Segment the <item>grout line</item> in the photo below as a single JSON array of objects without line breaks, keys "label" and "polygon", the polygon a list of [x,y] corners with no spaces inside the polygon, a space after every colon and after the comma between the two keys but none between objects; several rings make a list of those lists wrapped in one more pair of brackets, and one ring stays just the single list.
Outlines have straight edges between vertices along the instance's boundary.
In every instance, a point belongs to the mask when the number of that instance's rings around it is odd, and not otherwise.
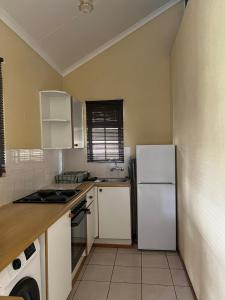
[{"label": "grout line", "polygon": [[172,274],[171,269],[167,255],[166,256],[167,262],[169,267],[170,273],[172,280],[174,290],[176,298],[178,300],[178,297],[176,291],[174,282]]},{"label": "grout line", "polygon": [[158,269],[169,270],[169,267],[160,267],[152,266],[149,266],[145,267],[141,267],[144,269]]},{"label": "grout line", "polygon": [[[113,282],[105,281],[89,280],[83,280],[82,282],[89,282],[104,283],[110,283],[121,284],[136,285],[134,286],[138,285],[141,285],[141,283],[137,283],[125,282]],[[163,284],[157,284],[143,283],[143,285],[152,286],[170,287],[173,287],[173,285]],[[186,286],[181,286],[176,285],[176,286],[181,287],[188,287]],[[81,281],[79,281],[80,282],[81,284]]]},{"label": "grout line", "polygon": [[114,262],[114,263],[111,275],[110,280],[109,287],[107,295],[106,300],[108,299],[111,286],[112,280],[113,275],[116,261],[118,253],[118,248],[117,248],[115,257]]},{"label": "grout line", "polygon": [[[139,269],[142,267],[140,266],[131,266],[133,265],[129,266],[119,265],[115,265],[117,267],[131,268],[135,268]],[[101,264],[89,264],[87,265],[94,266],[92,265],[99,266],[110,266],[110,267],[114,266],[114,263],[113,265]],[[164,269],[170,269],[168,268],[157,268],[159,267],[155,268],[157,267],[153,267],[151,268],[158,269],[162,269],[166,270]],[[146,267],[149,268],[151,267]]]}]

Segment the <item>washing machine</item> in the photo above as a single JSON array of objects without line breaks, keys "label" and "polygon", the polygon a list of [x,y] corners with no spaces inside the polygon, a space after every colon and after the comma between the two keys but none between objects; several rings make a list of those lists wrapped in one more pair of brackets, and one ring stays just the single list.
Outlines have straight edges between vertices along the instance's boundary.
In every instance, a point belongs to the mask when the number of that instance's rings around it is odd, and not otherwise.
[{"label": "washing machine", "polygon": [[39,242],[40,241],[36,240],[27,248],[15,259],[4,269],[0,273],[0,296],[19,296],[26,300],[42,300],[41,281],[41,276],[40,253],[40,247]]}]

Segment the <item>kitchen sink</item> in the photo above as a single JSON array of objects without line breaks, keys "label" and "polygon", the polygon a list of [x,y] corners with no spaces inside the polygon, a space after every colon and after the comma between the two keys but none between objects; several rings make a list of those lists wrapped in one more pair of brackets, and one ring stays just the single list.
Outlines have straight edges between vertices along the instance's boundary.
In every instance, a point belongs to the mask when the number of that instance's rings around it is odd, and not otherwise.
[{"label": "kitchen sink", "polygon": [[127,178],[99,178],[94,182],[126,182],[130,179]]}]

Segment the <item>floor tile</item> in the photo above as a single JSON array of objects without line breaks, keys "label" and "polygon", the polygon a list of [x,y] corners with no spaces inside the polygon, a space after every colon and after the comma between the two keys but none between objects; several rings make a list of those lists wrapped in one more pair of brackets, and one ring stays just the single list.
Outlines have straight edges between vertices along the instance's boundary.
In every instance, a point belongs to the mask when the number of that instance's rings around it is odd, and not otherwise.
[{"label": "floor tile", "polygon": [[110,287],[109,295],[108,296],[108,300],[141,300],[141,285],[139,284],[135,284],[117,283],[112,283]]},{"label": "floor tile", "polygon": [[86,269],[87,265],[83,265],[83,266],[78,276],[77,280],[80,281],[82,278]]},{"label": "floor tile", "polygon": [[166,255],[149,255],[143,254],[142,257],[142,267],[146,267],[161,268],[169,268],[167,260]]},{"label": "floor tile", "polygon": [[117,253],[94,253],[91,258],[89,264],[104,265],[112,265],[110,266],[114,265],[116,254]]},{"label": "floor tile", "polygon": [[74,285],[73,286],[73,291],[75,292],[77,289],[80,283],[80,281],[76,281]]},{"label": "floor tile", "polygon": [[91,258],[93,254],[93,250],[86,258],[84,263],[85,265],[89,264]]},{"label": "floor tile", "polygon": [[177,251],[167,251],[166,254],[167,256],[174,255],[178,255]]},{"label": "floor tile", "polygon": [[176,296],[175,294],[174,287],[172,286],[168,286],[150,285],[143,285],[142,288],[142,299],[145,300],[176,300]]},{"label": "floor tile", "polygon": [[183,266],[180,259],[178,255],[171,255],[167,256],[170,268],[173,269],[183,269]]},{"label": "floor tile", "polygon": [[177,295],[177,299],[180,300],[194,300],[194,297],[193,297],[191,289],[188,287],[179,287],[175,286],[176,293]]},{"label": "floor tile", "polygon": [[106,300],[109,288],[109,283],[103,282],[86,281],[82,281],[79,285],[74,297],[74,300]]},{"label": "floor tile", "polygon": [[166,255],[166,252],[164,251],[153,251],[155,250],[151,251],[147,250],[142,250],[142,254],[149,255]]},{"label": "floor tile", "polygon": [[172,279],[171,276],[170,271],[169,269],[165,269],[147,268],[143,268],[142,271],[142,283],[146,284],[150,284],[169,285],[173,285]]},{"label": "floor tile", "polygon": [[74,284],[70,294],[67,299],[68,300],[73,300],[73,298],[78,287],[80,283],[80,281],[76,281],[75,284]]},{"label": "floor tile", "polygon": [[113,266],[108,266],[92,265],[88,265],[82,278],[82,280],[93,281],[100,281],[107,282],[111,281],[111,277],[113,269]]},{"label": "floor tile", "polygon": [[189,286],[189,285],[185,272],[182,270],[180,270],[172,269],[171,272],[174,284],[174,285],[181,286]]},{"label": "floor tile", "polygon": [[141,268],[135,267],[123,267],[115,266],[113,271],[112,282],[132,283],[141,283]]},{"label": "floor tile", "polygon": [[117,253],[117,248],[107,248],[103,247],[105,248],[101,247],[96,247],[94,251],[94,253]]},{"label": "floor tile", "polygon": [[134,246],[133,246],[130,248],[118,248],[118,253],[131,254],[140,254],[141,252],[141,250],[138,250],[136,245]]},{"label": "floor tile", "polygon": [[141,254],[130,254],[118,253],[117,256],[115,265],[120,266],[141,267]]}]

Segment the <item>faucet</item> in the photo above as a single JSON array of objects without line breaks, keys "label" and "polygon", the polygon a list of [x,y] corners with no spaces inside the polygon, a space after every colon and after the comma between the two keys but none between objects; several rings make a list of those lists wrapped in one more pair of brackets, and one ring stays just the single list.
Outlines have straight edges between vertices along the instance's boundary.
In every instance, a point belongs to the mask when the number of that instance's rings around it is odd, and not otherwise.
[{"label": "faucet", "polygon": [[124,170],[124,168],[123,167],[119,167],[117,164],[117,162],[115,162],[115,166],[110,169],[110,171],[115,171],[115,170],[123,172]]}]

